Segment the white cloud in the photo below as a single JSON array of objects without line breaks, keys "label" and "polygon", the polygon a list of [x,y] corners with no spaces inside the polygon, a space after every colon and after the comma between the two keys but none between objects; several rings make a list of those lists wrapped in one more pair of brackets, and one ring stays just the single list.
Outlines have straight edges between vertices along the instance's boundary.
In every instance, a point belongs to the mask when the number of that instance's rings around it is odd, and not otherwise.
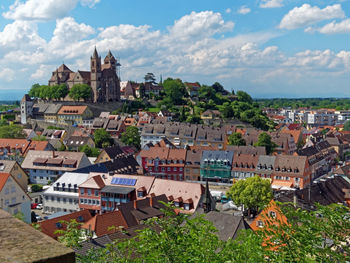
[{"label": "white cloud", "polygon": [[51,70],[52,70],[53,66],[51,65],[40,65],[40,67],[32,74],[31,74],[30,78],[34,80],[39,80],[44,78],[47,77],[47,73]]},{"label": "white cloud", "polygon": [[229,31],[233,29],[234,23],[230,21],[225,23],[220,13],[215,13],[211,11],[205,11],[199,13],[193,12],[190,14],[184,16],[175,22],[173,26],[169,28],[170,34],[174,37],[182,39],[191,39],[203,37],[205,35],[211,36],[215,34]]},{"label": "white cloud", "polygon": [[7,19],[18,20],[25,20],[46,21],[55,20],[55,19],[64,17],[69,14],[70,11],[74,9],[79,1],[80,1],[81,5],[90,7],[91,8],[101,1],[100,0],[25,0],[27,1],[20,0],[16,0],[14,4],[9,7],[9,11],[2,13],[3,17]]},{"label": "white cloud", "polygon": [[321,21],[330,19],[339,18],[344,18],[345,16],[344,12],[340,4],[336,4],[328,6],[322,9],[316,6],[312,6],[308,4],[304,4],[300,7],[296,7],[289,11],[283,18],[280,23],[279,27],[286,29],[294,29],[303,27],[311,25]]},{"label": "white cloud", "polygon": [[250,13],[251,11],[251,9],[246,6],[241,6],[238,10],[237,12],[240,14],[244,15]]},{"label": "white cloud", "polygon": [[262,0],[260,4],[260,7],[263,8],[275,8],[282,7],[283,5],[283,0]]},{"label": "white cloud", "polygon": [[4,80],[8,82],[9,82],[13,80],[15,76],[15,71],[9,68],[2,68],[4,69],[0,69],[0,80]]},{"label": "white cloud", "polygon": [[325,34],[340,34],[338,33],[345,34],[349,34],[350,32],[350,19],[346,19],[338,23],[336,21],[332,21],[331,23],[325,25],[321,28],[317,29],[318,32]]},{"label": "white cloud", "polygon": [[7,19],[20,20],[30,20],[45,21],[52,20],[66,16],[71,10],[75,8],[75,7],[79,0],[58,0],[60,1],[54,0],[29,0],[25,2],[20,1],[16,0],[14,4],[10,6],[10,11],[3,13],[3,17]]},{"label": "white cloud", "polygon": [[96,4],[100,2],[100,0],[81,0],[81,4],[84,6],[89,6],[91,8],[95,6]]},{"label": "white cloud", "polygon": [[228,8],[224,11],[229,14],[230,13],[232,12],[232,9],[230,8]]}]

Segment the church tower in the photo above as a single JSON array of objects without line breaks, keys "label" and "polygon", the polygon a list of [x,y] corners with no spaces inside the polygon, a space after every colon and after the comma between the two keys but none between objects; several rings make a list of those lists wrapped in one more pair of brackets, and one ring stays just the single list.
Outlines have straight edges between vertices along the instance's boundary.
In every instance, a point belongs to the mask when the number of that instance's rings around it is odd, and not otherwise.
[{"label": "church tower", "polygon": [[112,54],[110,50],[109,51],[107,55],[104,60],[104,64],[108,67],[114,70],[115,72],[116,70],[116,60],[114,56]]},{"label": "church tower", "polygon": [[94,52],[90,60],[91,60],[91,86],[93,93],[93,100],[94,104],[96,102],[103,98],[100,98],[101,84],[101,74],[102,76],[101,69],[101,57],[99,57],[95,46]]}]

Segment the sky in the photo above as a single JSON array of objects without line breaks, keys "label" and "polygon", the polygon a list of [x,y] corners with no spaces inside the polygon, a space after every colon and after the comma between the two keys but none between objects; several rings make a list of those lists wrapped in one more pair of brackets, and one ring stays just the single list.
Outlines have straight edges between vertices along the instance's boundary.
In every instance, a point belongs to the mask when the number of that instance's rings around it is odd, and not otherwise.
[{"label": "sky", "polygon": [[161,75],[163,80],[169,77],[210,85],[217,81],[228,90],[244,90],[255,98],[296,97],[350,97],[350,0],[316,0],[312,1],[284,0],[131,0],[0,0],[0,100],[19,99],[27,92],[34,83],[46,84],[55,69],[64,63],[72,70],[89,70],[91,57],[95,45],[103,60],[109,49],[121,64],[120,70],[121,80],[142,81],[146,73],[151,72],[159,79]]}]

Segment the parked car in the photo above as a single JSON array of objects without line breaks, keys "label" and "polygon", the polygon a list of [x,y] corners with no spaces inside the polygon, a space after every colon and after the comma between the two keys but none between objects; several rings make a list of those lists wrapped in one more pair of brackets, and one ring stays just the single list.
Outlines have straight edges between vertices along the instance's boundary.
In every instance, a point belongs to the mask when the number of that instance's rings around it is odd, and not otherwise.
[{"label": "parked car", "polygon": [[32,203],[31,205],[31,209],[37,209],[38,204],[36,203]]},{"label": "parked car", "polygon": [[43,205],[41,204],[37,204],[36,210],[37,209],[43,209]]},{"label": "parked car", "polygon": [[36,220],[38,221],[42,221],[43,220],[41,216],[37,215],[36,216]]}]

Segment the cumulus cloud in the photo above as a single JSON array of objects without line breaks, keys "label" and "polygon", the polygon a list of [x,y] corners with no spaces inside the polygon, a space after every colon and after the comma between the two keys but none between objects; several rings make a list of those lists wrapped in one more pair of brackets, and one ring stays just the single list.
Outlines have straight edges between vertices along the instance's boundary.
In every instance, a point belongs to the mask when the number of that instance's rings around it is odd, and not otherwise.
[{"label": "cumulus cloud", "polygon": [[225,22],[220,13],[215,13],[212,11],[205,11],[200,13],[192,12],[191,14],[183,16],[182,18],[176,21],[173,26],[169,28],[170,34],[176,37],[183,39],[189,39],[189,38],[193,39],[202,37],[205,35],[211,36],[215,34],[229,31],[233,29],[234,25],[233,21]]},{"label": "cumulus cloud", "polygon": [[230,13],[232,12],[232,9],[230,8],[228,8],[224,11],[229,14]]},{"label": "cumulus cloud", "polygon": [[[269,40],[279,35],[275,32],[262,32],[238,35],[233,37],[217,38],[215,34],[222,34],[233,29],[233,22],[225,21],[219,13],[207,11],[198,13],[193,12],[177,20],[164,31],[154,30],[150,25],[119,25],[96,29],[87,24],[79,23],[72,18],[68,17],[56,20],[56,26],[51,39],[46,41],[39,36],[36,23],[32,21],[17,21],[6,26],[0,34],[0,86],[6,86],[8,80],[13,79],[12,85],[17,88],[21,87],[17,82],[21,79],[22,87],[30,87],[33,81],[41,83],[46,83],[52,71],[64,61],[72,70],[89,70],[89,59],[95,44],[102,59],[110,48],[117,59],[121,58],[121,64],[122,80],[141,80],[146,72],[153,72],[156,76],[161,74],[165,77],[177,77],[190,81],[198,81],[209,84],[218,79],[229,90],[233,85],[245,87],[255,96],[270,94],[283,93],[280,89],[274,90],[270,87],[284,87],[293,86],[293,92],[298,87],[304,96],[304,90],[312,92],[312,88],[306,89],[306,83],[311,84],[311,79],[324,81],[319,85],[324,85],[336,75],[350,76],[350,52],[346,51],[334,52],[330,50],[308,50],[292,55],[287,55],[276,46],[266,45]],[[22,69],[21,78],[14,78]],[[16,75],[10,70],[16,68]]]},{"label": "cumulus cloud", "polygon": [[71,10],[75,8],[75,7],[79,0],[44,0],[46,1],[40,0],[29,0],[25,2],[20,1],[16,0],[14,4],[10,6],[9,11],[3,13],[3,17],[7,19],[20,20],[30,20],[45,21],[52,20],[66,16]]},{"label": "cumulus cloud", "polygon": [[[7,19],[18,20],[48,21],[57,19],[58,18],[62,18],[69,14],[69,12],[75,8],[79,0],[28,0],[24,1],[20,0],[16,0],[14,4],[9,7],[9,11],[2,13],[3,17]],[[81,5],[90,7],[94,7],[101,0],[80,0]]]},{"label": "cumulus cloud", "polygon": [[294,29],[308,26],[324,20],[327,20],[337,18],[344,18],[345,16],[344,12],[340,4],[336,4],[328,6],[322,9],[317,6],[312,6],[308,4],[304,4],[300,7],[296,7],[289,11],[283,18],[280,23],[279,27],[285,29]]},{"label": "cumulus cloud", "polygon": [[263,8],[275,8],[282,7],[283,5],[283,0],[262,0],[260,4],[260,7]]},{"label": "cumulus cloud", "polygon": [[240,14],[244,15],[250,13],[251,11],[251,9],[246,6],[241,6],[238,10],[237,12]]},{"label": "cumulus cloud", "polygon": [[346,19],[338,23],[335,21],[331,21],[333,22],[329,23],[318,29],[316,30],[319,32],[325,34],[340,34],[338,33],[345,34],[349,34],[350,32],[350,19]]}]

